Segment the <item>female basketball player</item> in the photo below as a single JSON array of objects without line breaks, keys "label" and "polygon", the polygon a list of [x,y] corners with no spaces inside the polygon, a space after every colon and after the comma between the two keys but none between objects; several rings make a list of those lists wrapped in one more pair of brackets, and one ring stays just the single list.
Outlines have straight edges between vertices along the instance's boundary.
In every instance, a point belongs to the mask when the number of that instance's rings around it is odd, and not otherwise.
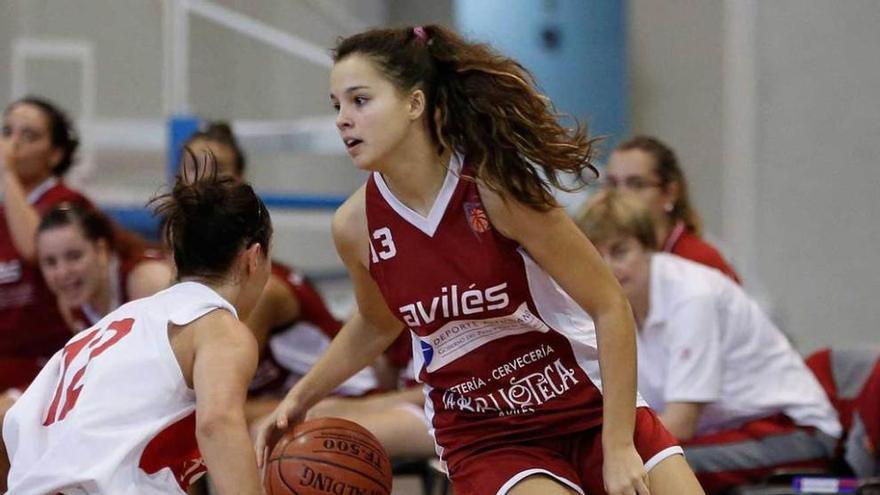
[{"label": "female basketball player", "polygon": [[48,286],[57,297],[59,305],[74,333],[93,325],[105,315],[125,302],[151,295],[169,286],[172,278],[172,269],[158,251],[135,249],[116,243],[113,226],[105,216],[96,210],[72,203],[65,203],[50,210],[40,221],[37,237],[37,257],[41,272]]},{"label": "female basketball player", "polygon": [[157,211],[167,217],[165,234],[172,247],[179,283],[153,296],[128,303],[104,317],[93,330],[76,335],[49,363],[8,413],[2,429],[11,464],[8,487],[11,493],[177,494],[207,467],[219,494],[260,494],[261,488],[243,411],[247,388],[257,363],[257,347],[251,332],[237,319],[250,313],[264,287],[270,271],[269,251],[272,229],[268,211],[248,185],[214,175],[190,180],[179,180],[170,194],[158,198]]},{"label": "female basketball player", "polygon": [[650,405],[658,411],[665,427],[684,443],[686,456],[707,492],[718,493],[738,484],[756,482],[778,468],[826,467],[842,431],[837,415],[816,378],[781,333],[750,297],[735,283],[718,271],[682,258],[654,251],[655,234],[649,210],[635,198],[607,190],[594,199],[578,222],[603,255],[628,296],[638,327],[638,349],[639,389]]},{"label": "female basketball player", "polygon": [[42,363],[63,346],[71,335],[58,309],[55,298],[40,275],[36,262],[35,234],[41,215],[60,202],[90,204],[81,194],[66,187],[61,179],[73,164],[78,138],[68,117],[51,102],[37,97],[26,97],[11,104],[4,110],[2,130],[0,134],[0,185],[2,189],[0,210],[0,392],[25,384],[36,376]]},{"label": "female basketball player", "polygon": [[610,155],[605,183],[606,189],[618,189],[633,193],[649,208],[657,237],[657,246],[664,252],[672,253],[719,270],[738,282],[737,274],[716,248],[701,238],[702,226],[701,219],[690,201],[687,182],[673,150],[658,139],[648,136],[636,136],[618,145]]},{"label": "female basketball player", "polygon": [[417,378],[425,384],[426,406],[441,459],[446,462],[456,495],[487,494],[649,493],[697,493],[701,491],[672,438],[649,408],[637,407],[634,327],[627,301],[595,250],[553,199],[551,188],[559,185],[558,173],[591,171],[592,142],[582,126],[572,133],[559,125],[548,101],[536,91],[525,68],[482,45],[468,43],[439,25],[407,29],[373,30],[342,40],[336,49],[330,84],[331,101],[338,111],[337,127],[355,165],[373,175],[337,212],[332,226],[338,249],[353,279],[358,309],[311,372],[292,389],[258,437],[258,452],[281,430],[300,417],[339,382],[370,362],[406,327],[412,332]]},{"label": "female basketball player", "polygon": [[[257,339],[261,356],[259,365],[250,389],[250,397],[246,409],[250,422],[269,414],[292,385],[311,368],[343,324],[333,316],[315,286],[298,270],[273,259],[272,272],[262,296],[246,321]],[[210,151],[216,159],[217,173],[243,182],[247,162],[245,154],[228,123],[215,120],[193,135],[185,145],[199,157]],[[339,395],[359,396],[375,390],[379,385],[370,368],[361,371],[334,391]]]}]

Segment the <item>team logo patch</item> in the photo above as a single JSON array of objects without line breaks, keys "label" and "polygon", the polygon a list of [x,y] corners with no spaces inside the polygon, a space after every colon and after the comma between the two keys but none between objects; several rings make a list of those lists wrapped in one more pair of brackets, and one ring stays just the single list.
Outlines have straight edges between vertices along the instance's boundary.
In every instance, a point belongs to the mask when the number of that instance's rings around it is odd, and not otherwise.
[{"label": "team logo patch", "polygon": [[464,203],[464,207],[469,226],[474,233],[479,234],[485,233],[491,229],[491,225],[482,204],[469,202]]},{"label": "team logo patch", "polygon": [[426,342],[420,340],[420,346],[424,361],[426,366],[430,364],[433,358],[434,350],[432,346]]}]

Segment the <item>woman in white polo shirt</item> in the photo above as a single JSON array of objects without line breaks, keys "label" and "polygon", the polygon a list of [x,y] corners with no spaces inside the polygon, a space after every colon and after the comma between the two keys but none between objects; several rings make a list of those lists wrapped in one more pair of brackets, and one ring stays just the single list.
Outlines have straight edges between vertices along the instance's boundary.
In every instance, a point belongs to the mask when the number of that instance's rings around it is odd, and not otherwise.
[{"label": "woman in white polo shirt", "polygon": [[635,200],[609,190],[595,197],[577,220],[579,225],[601,252],[628,296],[638,327],[638,391],[659,414],[666,428],[683,442],[687,458],[707,492],[718,492],[733,485],[757,481],[778,468],[823,467],[833,455],[841,430],[837,416],[822,388],[791,345],[760,308],[736,283],[716,270],[670,254],[656,252],[656,238],[648,211]]}]

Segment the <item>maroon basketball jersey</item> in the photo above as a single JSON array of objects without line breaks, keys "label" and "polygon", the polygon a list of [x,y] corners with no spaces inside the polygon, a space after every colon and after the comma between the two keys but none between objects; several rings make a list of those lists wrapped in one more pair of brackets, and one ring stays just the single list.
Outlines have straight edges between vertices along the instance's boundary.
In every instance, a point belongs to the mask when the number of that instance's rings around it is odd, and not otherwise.
[{"label": "maroon basketball jersey", "polygon": [[395,199],[379,173],[373,173],[366,186],[366,212],[371,240],[370,271],[391,310],[404,322],[413,335],[413,360],[417,378],[425,384],[426,408],[441,457],[451,461],[474,450],[510,442],[520,442],[583,430],[601,424],[602,400],[594,324],[587,314],[535,263],[520,245],[493,229],[480,198],[472,167],[453,157],[443,185],[427,218],[422,216]]},{"label": "maroon basketball jersey", "polygon": [[[14,245],[3,208],[0,203],[0,372],[0,390],[21,385],[33,379],[42,364],[67,342],[71,335],[58,309],[55,298],[44,282],[37,265],[22,259]],[[68,188],[54,178],[48,180],[31,192],[28,198],[41,216],[54,206],[65,201],[90,204],[81,194]]]}]

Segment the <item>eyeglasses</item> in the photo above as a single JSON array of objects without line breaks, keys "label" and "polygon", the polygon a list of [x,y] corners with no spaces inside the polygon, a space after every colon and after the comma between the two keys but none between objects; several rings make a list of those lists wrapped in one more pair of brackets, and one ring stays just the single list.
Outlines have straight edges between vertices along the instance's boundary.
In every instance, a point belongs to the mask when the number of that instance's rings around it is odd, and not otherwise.
[{"label": "eyeglasses", "polygon": [[638,192],[650,188],[663,186],[663,182],[659,181],[653,181],[637,176],[631,176],[621,180],[619,180],[613,177],[607,177],[602,183],[602,187],[609,189],[623,189]]}]

